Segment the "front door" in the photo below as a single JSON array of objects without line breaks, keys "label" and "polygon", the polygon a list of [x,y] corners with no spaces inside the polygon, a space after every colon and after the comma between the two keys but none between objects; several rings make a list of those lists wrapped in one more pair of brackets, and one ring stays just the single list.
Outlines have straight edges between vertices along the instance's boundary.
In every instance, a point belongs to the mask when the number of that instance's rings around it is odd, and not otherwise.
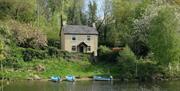
[{"label": "front door", "polygon": [[84,51],[84,47],[82,45],[79,49],[79,50],[82,54]]},{"label": "front door", "polygon": [[78,52],[85,53],[87,52],[87,45],[83,42],[82,42],[76,47],[78,48]]}]

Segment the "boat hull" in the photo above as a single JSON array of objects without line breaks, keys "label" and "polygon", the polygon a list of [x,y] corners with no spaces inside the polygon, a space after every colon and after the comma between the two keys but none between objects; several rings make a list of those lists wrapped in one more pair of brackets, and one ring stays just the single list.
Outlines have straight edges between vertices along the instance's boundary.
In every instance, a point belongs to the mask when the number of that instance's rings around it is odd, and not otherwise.
[{"label": "boat hull", "polygon": [[95,76],[94,75],[93,80],[98,81],[110,81],[114,79],[111,77],[105,77],[99,76]]},{"label": "boat hull", "polygon": [[75,79],[76,81],[75,76],[66,76],[66,80],[69,81],[75,81]]},{"label": "boat hull", "polygon": [[61,81],[61,78],[58,76],[52,76],[51,79],[51,81],[56,82]]}]

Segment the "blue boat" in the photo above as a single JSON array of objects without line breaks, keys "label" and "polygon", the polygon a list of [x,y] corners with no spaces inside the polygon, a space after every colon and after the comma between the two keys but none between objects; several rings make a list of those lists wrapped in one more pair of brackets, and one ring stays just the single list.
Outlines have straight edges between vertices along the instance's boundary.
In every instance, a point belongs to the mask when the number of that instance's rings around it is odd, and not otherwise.
[{"label": "blue boat", "polygon": [[58,76],[52,76],[51,79],[51,81],[56,82],[61,81],[61,78]]},{"label": "blue boat", "polygon": [[69,81],[75,81],[75,79],[76,81],[75,76],[69,75],[67,77],[66,75],[66,80]]},{"label": "blue boat", "polygon": [[109,81],[113,80],[113,77],[111,76],[93,76],[93,80],[98,81]]}]

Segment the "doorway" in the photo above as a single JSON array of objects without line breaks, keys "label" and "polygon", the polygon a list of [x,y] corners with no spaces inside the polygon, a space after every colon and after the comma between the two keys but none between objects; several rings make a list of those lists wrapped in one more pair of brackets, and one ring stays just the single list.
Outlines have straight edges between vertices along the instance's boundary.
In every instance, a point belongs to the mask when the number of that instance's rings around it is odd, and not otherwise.
[{"label": "doorway", "polygon": [[86,53],[87,51],[87,45],[83,42],[81,42],[78,46],[78,52],[82,53]]},{"label": "doorway", "polygon": [[79,52],[84,53],[84,47],[82,45],[79,49]]}]

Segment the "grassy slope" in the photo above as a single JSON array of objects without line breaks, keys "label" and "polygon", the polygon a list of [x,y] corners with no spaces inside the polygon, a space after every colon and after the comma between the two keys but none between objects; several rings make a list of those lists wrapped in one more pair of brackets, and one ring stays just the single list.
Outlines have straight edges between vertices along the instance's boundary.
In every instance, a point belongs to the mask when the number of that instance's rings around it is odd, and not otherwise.
[{"label": "grassy slope", "polygon": [[[34,75],[37,75],[45,79],[46,79],[53,75],[59,75],[64,77],[65,76],[69,74],[71,74],[77,76],[83,77],[87,77],[99,74],[103,74],[106,73],[107,70],[106,70],[101,66],[100,65],[98,66],[93,65],[87,61],[83,61],[71,62],[65,61],[62,59],[47,59],[45,60],[35,60],[31,62],[19,62],[20,68],[17,70],[13,70],[12,68],[6,69],[6,75],[5,73],[6,78],[15,79],[25,79]],[[34,69],[39,65],[43,65],[45,67],[45,71],[39,72],[36,70]]]}]

